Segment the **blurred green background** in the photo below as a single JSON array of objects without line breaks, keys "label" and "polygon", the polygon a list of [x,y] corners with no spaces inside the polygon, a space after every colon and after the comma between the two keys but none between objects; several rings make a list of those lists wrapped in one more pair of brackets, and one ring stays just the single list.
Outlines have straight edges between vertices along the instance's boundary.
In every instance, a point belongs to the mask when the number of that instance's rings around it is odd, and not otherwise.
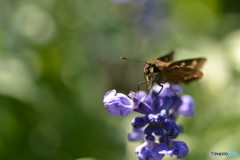
[{"label": "blurred green background", "polygon": [[[207,57],[207,62],[203,69],[205,76],[199,81],[184,87],[184,94],[191,94],[196,99],[196,116],[190,118],[180,117],[177,122],[184,126],[185,132],[177,139],[186,142],[191,150],[186,160],[197,159],[239,159],[239,157],[210,157],[210,151],[223,152],[240,152],[239,136],[240,132],[240,12],[240,2],[232,0],[33,0],[0,0],[0,160],[69,160],[73,159],[84,160],[137,160],[134,150],[139,143],[127,142],[127,133],[131,132],[130,122],[133,117],[140,114],[132,114],[127,117],[114,116],[109,114],[102,104],[104,94],[109,90],[113,89],[126,94],[130,91],[137,91],[137,83],[143,81],[143,64],[120,60],[120,55],[132,59],[145,61],[156,58],[174,49],[176,53],[176,60],[187,58]],[[168,156],[164,159],[176,159]]]}]

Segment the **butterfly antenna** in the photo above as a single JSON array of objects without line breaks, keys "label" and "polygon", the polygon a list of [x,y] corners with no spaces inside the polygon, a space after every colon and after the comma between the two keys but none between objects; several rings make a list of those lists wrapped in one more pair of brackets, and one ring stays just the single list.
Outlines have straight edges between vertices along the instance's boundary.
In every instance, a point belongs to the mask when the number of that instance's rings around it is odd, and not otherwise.
[{"label": "butterfly antenna", "polygon": [[120,59],[131,61],[136,62],[144,62],[145,64],[145,61],[141,61],[133,60],[123,57],[120,57]]}]

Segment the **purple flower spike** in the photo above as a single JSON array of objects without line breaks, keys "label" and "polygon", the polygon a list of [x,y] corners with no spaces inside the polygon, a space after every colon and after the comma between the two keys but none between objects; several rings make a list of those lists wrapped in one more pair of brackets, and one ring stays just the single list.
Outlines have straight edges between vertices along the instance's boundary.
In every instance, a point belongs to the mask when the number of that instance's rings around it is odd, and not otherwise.
[{"label": "purple flower spike", "polygon": [[185,95],[181,97],[182,103],[178,109],[178,112],[183,115],[189,117],[194,115],[195,113],[195,108],[194,99],[189,95]]},{"label": "purple flower spike", "polygon": [[128,116],[133,110],[133,101],[125,95],[121,93],[116,93],[116,90],[111,90],[105,94],[103,102],[104,102],[104,106],[107,108],[109,113],[113,115],[115,115]]},{"label": "purple flower spike", "polygon": [[189,95],[179,95],[182,91],[181,86],[172,84],[166,83],[163,86],[162,92],[160,94],[161,87],[158,85],[153,86],[147,95],[146,91],[130,92],[128,96],[121,93],[116,93],[116,90],[112,90],[106,93],[103,101],[105,106],[111,114],[118,115],[127,116],[133,111],[137,112],[144,115],[135,117],[131,122],[132,127],[134,129],[132,133],[128,134],[128,140],[131,141],[144,140],[145,142],[136,148],[135,152],[138,156],[138,160],[161,160],[166,154],[171,156],[175,155],[178,158],[182,158],[186,157],[189,151],[188,147],[185,142],[177,141],[173,140],[178,137],[179,134],[183,132],[183,129],[180,125],[176,124],[176,120],[180,114],[187,116],[193,116],[195,112],[195,107],[193,98]]}]

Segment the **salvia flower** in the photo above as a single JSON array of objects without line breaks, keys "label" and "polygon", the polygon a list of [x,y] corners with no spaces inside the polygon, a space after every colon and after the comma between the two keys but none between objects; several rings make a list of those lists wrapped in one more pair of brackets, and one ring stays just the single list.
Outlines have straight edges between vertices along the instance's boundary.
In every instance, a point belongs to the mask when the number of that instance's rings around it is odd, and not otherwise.
[{"label": "salvia flower", "polygon": [[180,114],[187,117],[195,115],[195,107],[193,98],[189,95],[179,95],[183,92],[179,85],[174,85],[167,83],[163,84],[163,88],[160,94],[159,93],[161,87],[157,85],[153,86],[149,93],[142,91],[136,92],[138,93],[131,92],[127,95],[120,93],[116,93],[116,90],[112,90],[106,93],[103,101],[105,106],[110,114],[117,115],[125,116],[129,115],[132,111],[142,114],[142,115],[136,117],[130,122],[133,128],[133,132],[128,135],[128,141],[136,141],[141,140],[145,142],[136,148],[135,152],[138,156],[139,160],[161,160],[166,154],[171,156],[175,155],[178,158],[184,158],[188,153],[188,147],[186,143],[179,141],[174,141],[183,130],[182,126],[176,124],[176,119]]},{"label": "salvia flower", "polygon": [[133,102],[130,98],[125,95],[120,93],[116,93],[116,90],[111,90],[105,94],[103,102],[104,102],[104,106],[107,108],[109,113],[115,115],[127,116],[128,115],[132,112],[133,108]]}]

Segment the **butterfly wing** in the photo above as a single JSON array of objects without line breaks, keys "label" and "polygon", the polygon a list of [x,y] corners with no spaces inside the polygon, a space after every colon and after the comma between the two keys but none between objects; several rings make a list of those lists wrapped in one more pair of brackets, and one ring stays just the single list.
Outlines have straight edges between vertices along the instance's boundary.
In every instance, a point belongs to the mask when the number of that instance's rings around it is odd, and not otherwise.
[{"label": "butterfly wing", "polygon": [[169,72],[167,77],[168,81],[169,82],[174,84],[183,83],[187,84],[194,80],[196,80],[202,77],[203,75],[203,74],[200,70],[192,68],[186,67],[182,67],[176,66],[171,68],[170,68],[168,72]]},{"label": "butterfly wing", "polygon": [[156,59],[164,62],[169,62],[173,61],[173,59],[174,51],[171,52],[164,56],[158,57],[160,58]]},{"label": "butterfly wing", "polygon": [[176,61],[174,62],[169,65],[168,68],[171,68],[175,66],[184,67],[192,68],[196,69],[200,69],[203,65],[206,60],[205,58],[193,58],[195,59],[191,59]]}]

